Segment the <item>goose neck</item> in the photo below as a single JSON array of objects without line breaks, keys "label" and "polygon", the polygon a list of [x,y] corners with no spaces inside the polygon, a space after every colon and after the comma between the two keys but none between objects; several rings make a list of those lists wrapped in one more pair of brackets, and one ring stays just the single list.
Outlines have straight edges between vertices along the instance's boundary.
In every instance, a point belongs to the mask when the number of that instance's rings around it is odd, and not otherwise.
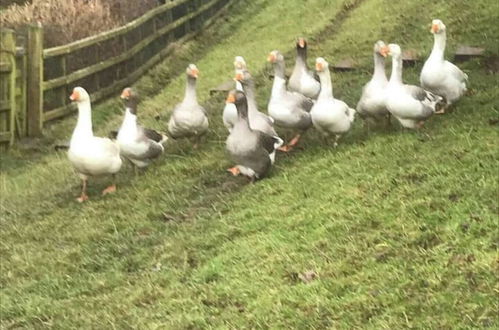
[{"label": "goose neck", "polygon": [[307,50],[303,48],[297,48],[297,51],[296,64],[302,67],[306,67],[307,54]]},{"label": "goose neck", "polygon": [[196,79],[192,77],[188,76],[186,86],[184,100],[184,102],[193,103],[197,103],[196,86]]},{"label": "goose neck", "polygon": [[128,107],[125,110],[125,114],[124,123],[129,124],[136,124],[137,120],[137,116],[136,115],[132,113],[132,109]]},{"label": "goose neck", "polygon": [[278,94],[279,93],[283,93],[285,90],[286,81],[285,76],[285,70],[284,63],[277,62],[273,64],[274,68],[274,79],[272,89],[272,95]]},{"label": "goose neck", "polygon": [[321,85],[321,89],[318,98],[318,100],[328,100],[333,99],[333,91],[330,72],[328,68],[325,69],[325,70],[318,73]]},{"label": "goose neck", "polygon": [[375,53],[374,56],[374,69],[373,78],[386,80],[385,67],[385,58],[379,54]]},{"label": "goose neck", "polygon": [[392,58],[392,70],[390,80],[390,82],[394,83],[398,83],[402,84],[402,71],[403,67],[402,60],[401,56],[396,56]]},{"label": "goose neck", "polygon": [[72,138],[87,137],[92,137],[93,135],[92,127],[91,112],[91,108],[90,101],[82,101],[77,103],[78,109],[78,117],[76,126]]},{"label": "goose neck", "polygon": [[444,56],[444,53],[446,45],[446,33],[444,30],[443,32],[434,34],[434,42],[432,51],[430,55],[430,58],[439,59],[443,60]]},{"label": "goose neck", "polygon": [[247,102],[247,108],[248,108],[247,112],[250,113],[257,111],[256,97],[255,95],[254,88],[254,84],[251,82],[247,83],[249,84],[243,85],[244,93],[246,94]]},{"label": "goose neck", "polygon": [[243,88],[241,82],[236,80],[236,90],[241,91],[243,91]]}]

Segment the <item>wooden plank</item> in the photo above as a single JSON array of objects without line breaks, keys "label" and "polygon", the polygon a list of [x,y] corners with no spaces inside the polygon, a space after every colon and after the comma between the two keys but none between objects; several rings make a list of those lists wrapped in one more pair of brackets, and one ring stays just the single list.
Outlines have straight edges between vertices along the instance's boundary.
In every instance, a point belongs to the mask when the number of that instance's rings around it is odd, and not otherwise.
[{"label": "wooden plank", "polygon": [[356,63],[354,59],[350,58],[344,58],[346,59],[342,59],[333,65],[332,67],[334,71],[350,71],[355,69],[356,65]]},{"label": "wooden plank", "polygon": [[410,66],[415,65],[418,60],[419,62],[419,57],[416,50],[414,49],[407,49],[402,52],[402,60],[404,64],[405,65]]},{"label": "wooden plank", "polygon": [[12,71],[12,67],[11,63],[3,62],[1,62],[0,65],[0,73],[8,73]]},{"label": "wooden plank", "polygon": [[4,101],[0,101],[0,112],[9,111],[10,109],[10,101],[8,100],[2,100]]},{"label": "wooden plank", "polygon": [[10,132],[0,132],[0,142],[10,142],[12,133]]},{"label": "wooden plank", "polygon": [[26,53],[26,51],[24,47],[16,47],[16,57],[21,57],[25,55]]},{"label": "wooden plank", "polygon": [[28,135],[31,136],[40,136],[42,132],[43,118],[43,88],[43,31],[39,22],[38,24],[28,26],[28,32],[27,55],[28,56],[27,81],[27,113]]},{"label": "wooden plank", "polygon": [[25,51],[23,56],[16,56],[16,68],[19,68],[19,75],[17,76],[16,89],[19,88],[21,92],[17,95],[16,108],[16,133],[19,138],[25,137],[27,134],[26,120],[27,114],[27,87],[27,57]]},{"label": "wooden plank", "polygon": [[484,55],[485,50],[484,48],[468,46],[469,45],[458,45],[458,46],[455,52],[454,59],[459,61],[463,61],[478,57],[480,57]]},{"label": "wooden plank", "polygon": [[2,87],[7,88],[8,84],[8,90],[6,90],[8,98],[3,101],[1,107],[4,109],[2,117],[4,118],[4,122],[2,125],[3,132],[2,133],[6,139],[2,138],[4,142],[8,141],[11,146],[14,141],[15,122],[16,110],[15,96],[16,70],[15,54],[16,50],[14,30],[2,29],[0,33],[0,47],[1,51],[0,56],[0,62],[8,62],[10,65],[10,71],[4,77],[2,84],[6,84]]},{"label": "wooden plank", "polygon": [[212,95],[218,93],[226,93],[235,88],[235,84],[234,80],[228,80],[214,88],[210,89],[209,93]]},{"label": "wooden plank", "polygon": [[[125,87],[130,85],[133,82],[137,80],[148,70],[167,56],[182,43],[196,35],[196,31],[186,34],[186,35],[159,52],[159,53],[150,58],[147,62],[130,74],[127,77],[116,82],[112,85],[98,92],[91,95],[92,101],[97,102],[113,93],[118,92]],[[50,121],[73,113],[76,111],[76,107],[71,104],[51,110],[44,113],[44,121]],[[218,12],[208,19],[202,24],[201,28],[208,26],[223,12],[223,6]]]},{"label": "wooden plank", "polygon": [[109,39],[123,34],[139,26],[154,17],[172,8],[189,1],[190,0],[175,0],[161,6],[155,8],[133,21],[120,27],[92,36],[64,45],[51,48],[44,50],[44,57],[49,57],[67,54],[96,43],[105,41]]},{"label": "wooden plank", "polygon": [[159,37],[174,30],[174,29],[183,24],[193,17],[205,11],[218,2],[217,0],[213,0],[199,8],[196,12],[191,13],[176,21],[172,24],[166,26],[159,30],[155,33],[142,40],[133,47],[117,56],[113,57],[109,59],[79,70],[74,72],[69,75],[57,78],[44,82],[43,89],[45,91],[68,84],[103,70],[128,59],[136,54],[146,47],[152,42]]}]

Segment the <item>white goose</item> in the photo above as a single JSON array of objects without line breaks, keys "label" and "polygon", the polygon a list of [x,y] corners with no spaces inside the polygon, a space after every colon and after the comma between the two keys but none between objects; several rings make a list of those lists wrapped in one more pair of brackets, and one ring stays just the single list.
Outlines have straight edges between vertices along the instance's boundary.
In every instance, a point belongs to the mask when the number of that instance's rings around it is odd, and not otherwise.
[{"label": "white goose", "polygon": [[163,144],[167,141],[168,137],[154,130],[142,127],[137,121],[137,107],[139,100],[137,93],[130,88],[126,88],[122,91],[121,98],[125,100],[125,117],[117,135],[117,140],[120,146],[120,153],[127,159],[137,168],[143,168],[148,166],[152,159],[156,158],[162,154],[164,150]]},{"label": "white goose", "polygon": [[193,148],[197,147],[200,139],[208,130],[209,124],[206,110],[198,103],[196,93],[196,84],[199,73],[198,68],[193,64],[189,64],[186,70],[187,79],[184,99],[182,102],[176,105],[168,123],[168,132],[173,139],[195,136],[196,141]]},{"label": "white goose", "polygon": [[313,124],[322,134],[326,136],[335,135],[334,147],[337,147],[337,142],[341,135],[349,131],[354,120],[356,111],[348,106],[346,103],[333,97],[333,91],[330,73],[327,61],[324,58],[320,57],[316,59],[316,70],[319,76],[321,85],[321,89],[317,100],[310,112]]},{"label": "white goose", "polygon": [[385,43],[379,39],[374,46],[374,72],[371,79],[363,88],[361,97],[357,105],[356,110],[360,117],[368,121],[373,120],[376,122],[388,117],[388,124],[390,114],[387,109],[385,103],[385,92],[388,81],[385,72],[385,58],[387,55],[387,49]]},{"label": "white goose", "polygon": [[390,79],[386,91],[386,104],[387,108],[390,112],[404,127],[413,129],[422,127],[426,119],[435,113],[435,109],[438,102],[443,99],[439,96],[431,93],[418,86],[404,84],[402,78],[402,54],[400,46],[396,44],[389,44],[387,47],[389,56],[392,56],[392,70]]},{"label": "white goose", "polygon": [[308,69],[307,62],[307,41],[303,38],[299,38],[296,45],[297,54],[296,61],[294,68],[289,80],[288,85],[289,90],[292,91],[298,92],[310,98],[315,99],[318,97],[321,87],[321,85],[317,78],[315,77],[313,72]]},{"label": "white goose", "polygon": [[[278,142],[277,148],[281,147],[283,140],[279,138],[274,128],[274,119],[267,115],[259,111],[256,99],[255,86],[253,79],[248,70],[243,69],[236,70],[235,80],[240,82],[246,97],[248,105],[248,118],[251,129],[259,131],[276,138]],[[271,154],[272,164],[275,159],[275,150]]]},{"label": "white goose", "polygon": [[466,83],[468,76],[452,63],[444,59],[444,54],[446,43],[446,28],[441,20],[435,19],[432,23],[431,31],[434,35],[434,43],[432,51],[422,69],[420,77],[421,86],[425,89],[444,98],[446,102],[445,107],[438,113],[443,113],[449,106],[460,98],[466,91]]},{"label": "white goose", "polygon": [[227,102],[235,104],[238,112],[238,120],[226,141],[226,148],[232,159],[237,165],[229,170],[233,175],[242,174],[250,178],[252,182],[267,175],[273,163],[273,159],[271,155],[275,152],[276,145],[282,142],[278,137],[268,135],[260,131],[250,128],[247,99],[242,91],[232,90],[227,97]]},{"label": "white goose", "polygon": [[[234,103],[226,102],[223,112],[222,116],[224,125],[230,133],[238,119],[237,109]],[[234,62],[234,70],[245,70],[247,67],[244,58],[240,56],[236,56]],[[235,80],[236,90],[243,91],[242,86],[240,82]]]},{"label": "white goose", "polygon": [[281,151],[289,151],[297,144],[302,132],[303,132],[313,125],[309,111],[313,105],[313,100],[297,92],[288,91],[286,87],[285,68],[285,64],[283,55],[279,51],[275,50],[268,55],[268,61],[273,64],[274,70],[274,80],[271,95],[268,106],[268,114],[275,120],[275,124],[279,126],[296,129],[300,131],[287,145],[280,148]]},{"label": "white goose", "polygon": [[82,180],[82,189],[81,194],[76,201],[83,202],[89,199],[86,193],[88,176],[113,175],[113,184],[104,189],[102,195],[116,191],[116,186],[114,182],[115,174],[120,170],[122,163],[120,156],[120,149],[118,143],[107,138],[96,137],[93,135],[91,113],[91,106],[89,94],[81,87],[75,87],[69,99],[77,103],[78,109],[78,118],[77,123],[72,135],[68,152],[68,157],[73,166],[80,176]]}]

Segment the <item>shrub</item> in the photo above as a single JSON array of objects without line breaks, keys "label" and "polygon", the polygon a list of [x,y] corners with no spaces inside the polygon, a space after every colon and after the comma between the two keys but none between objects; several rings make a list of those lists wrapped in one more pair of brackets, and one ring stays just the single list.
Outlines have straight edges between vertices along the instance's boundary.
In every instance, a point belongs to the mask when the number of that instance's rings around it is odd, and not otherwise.
[{"label": "shrub", "polygon": [[142,14],[157,4],[157,0],[129,0],[125,1],[117,0],[34,0],[23,5],[13,4],[0,13],[0,25],[18,29],[28,23],[41,22],[44,27],[44,44],[46,48],[67,43],[114,28],[123,24]]}]

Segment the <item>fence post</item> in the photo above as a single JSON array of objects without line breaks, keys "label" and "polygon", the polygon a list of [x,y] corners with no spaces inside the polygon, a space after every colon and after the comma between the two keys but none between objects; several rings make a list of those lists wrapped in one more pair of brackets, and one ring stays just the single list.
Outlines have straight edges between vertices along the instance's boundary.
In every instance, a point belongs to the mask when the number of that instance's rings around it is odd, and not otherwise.
[{"label": "fence post", "polygon": [[28,29],[27,54],[27,118],[28,136],[39,136],[42,134],[43,120],[43,38],[43,30],[40,22],[29,26]]}]

